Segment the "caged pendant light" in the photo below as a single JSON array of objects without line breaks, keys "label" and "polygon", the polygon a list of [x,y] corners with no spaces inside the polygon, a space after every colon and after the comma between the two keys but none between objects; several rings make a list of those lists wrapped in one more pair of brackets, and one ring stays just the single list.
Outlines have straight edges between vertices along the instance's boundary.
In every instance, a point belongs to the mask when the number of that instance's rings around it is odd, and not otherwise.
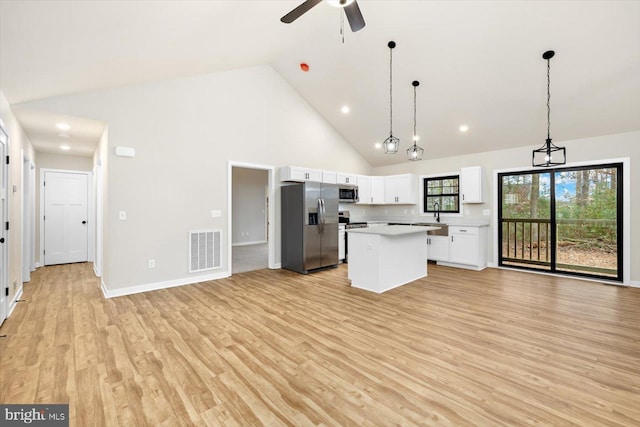
[{"label": "caged pendant light", "polygon": [[535,167],[547,167],[566,164],[566,151],[565,147],[559,147],[553,144],[550,135],[550,60],[556,53],[551,50],[545,52],[541,57],[547,61],[547,138],[544,145],[538,149],[532,151],[532,165]]},{"label": "caged pendant light", "polygon": [[424,149],[416,145],[419,138],[416,131],[416,110],[417,112],[416,104],[416,90],[419,85],[419,81],[413,81],[412,84],[414,91],[414,100],[413,111],[414,115],[413,119],[413,146],[406,150],[407,154],[408,160],[415,161],[422,160],[424,152]]},{"label": "caged pendant light", "polygon": [[393,136],[392,129],[392,116],[393,118],[392,109],[392,58],[392,54],[393,50],[396,46],[396,43],[393,41],[389,41],[388,46],[390,50],[390,65],[389,67],[390,85],[389,84],[390,89],[390,134],[388,138],[383,142],[384,152],[387,154],[393,154],[397,153],[399,145],[400,140]]}]

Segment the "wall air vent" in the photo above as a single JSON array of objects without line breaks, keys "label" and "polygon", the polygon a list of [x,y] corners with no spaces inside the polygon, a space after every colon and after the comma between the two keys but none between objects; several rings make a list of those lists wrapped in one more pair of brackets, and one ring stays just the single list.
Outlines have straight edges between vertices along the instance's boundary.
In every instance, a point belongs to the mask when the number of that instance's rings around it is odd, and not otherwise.
[{"label": "wall air vent", "polygon": [[189,273],[198,272],[215,269],[221,267],[221,230],[204,230],[202,231],[189,231]]}]

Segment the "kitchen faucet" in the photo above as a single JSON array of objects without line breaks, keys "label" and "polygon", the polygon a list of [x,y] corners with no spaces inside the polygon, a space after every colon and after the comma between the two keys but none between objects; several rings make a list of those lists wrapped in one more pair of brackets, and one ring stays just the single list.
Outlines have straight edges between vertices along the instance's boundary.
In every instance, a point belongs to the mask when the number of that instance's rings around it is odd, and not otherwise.
[{"label": "kitchen faucet", "polygon": [[435,219],[436,217],[436,222],[440,223],[440,207],[438,202],[434,202],[434,210],[435,208],[434,214]]}]

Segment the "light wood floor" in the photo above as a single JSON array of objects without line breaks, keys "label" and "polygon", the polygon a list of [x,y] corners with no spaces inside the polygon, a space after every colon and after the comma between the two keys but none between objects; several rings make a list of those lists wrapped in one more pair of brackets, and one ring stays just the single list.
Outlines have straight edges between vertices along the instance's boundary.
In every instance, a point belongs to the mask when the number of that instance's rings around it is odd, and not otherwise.
[{"label": "light wood floor", "polygon": [[429,277],[379,296],[348,287],[345,267],[305,276],[282,270],[245,273],[224,280],[105,300],[89,264],[40,268],[25,287],[24,299],[0,330],[9,337],[0,339],[0,403],[70,403],[71,426],[281,425],[368,426],[407,425],[640,425],[640,289],[629,289],[494,269],[476,272],[429,265]]}]

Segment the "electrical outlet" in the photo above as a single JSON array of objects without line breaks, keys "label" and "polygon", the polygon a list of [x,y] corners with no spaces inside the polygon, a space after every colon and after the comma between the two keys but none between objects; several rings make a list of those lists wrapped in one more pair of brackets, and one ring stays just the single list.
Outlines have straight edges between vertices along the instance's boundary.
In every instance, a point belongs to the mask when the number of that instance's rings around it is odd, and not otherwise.
[{"label": "electrical outlet", "polygon": [[119,220],[126,220],[126,211],[119,211]]},{"label": "electrical outlet", "polygon": [[154,259],[150,259],[148,262],[148,268],[150,269],[154,269],[155,267],[155,261]]},{"label": "electrical outlet", "polygon": [[490,210],[488,209],[483,209],[483,215],[486,216],[490,216]]},{"label": "electrical outlet", "polygon": [[221,217],[221,211],[219,210],[211,210],[211,217]]}]

